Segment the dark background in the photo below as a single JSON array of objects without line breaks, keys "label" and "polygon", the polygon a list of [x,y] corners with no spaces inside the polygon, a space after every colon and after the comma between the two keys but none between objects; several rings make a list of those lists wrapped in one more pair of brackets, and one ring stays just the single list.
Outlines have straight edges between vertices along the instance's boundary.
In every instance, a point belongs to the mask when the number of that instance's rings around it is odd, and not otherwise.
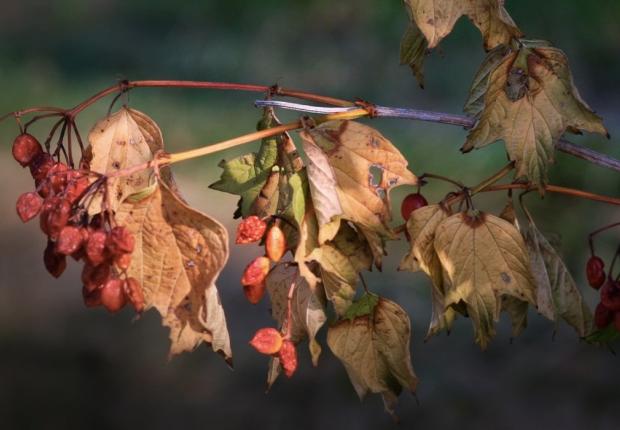
[{"label": "dark background", "polygon": [[[0,124],[0,135],[4,145],[0,163],[0,429],[149,428],[392,428],[378,395],[360,404],[341,365],[326,348],[318,369],[312,368],[303,346],[300,370],[292,380],[279,380],[269,395],[264,393],[267,360],[250,349],[246,342],[258,327],[272,324],[266,302],[254,308],[245,302],[238,280],[241,268],[259,249],[234,247],[231,258],[218,283],[229,321],[235,355],[234,372],[205,347],[167,363],[168,336],[152,311],[133,324],[131,311],[114,316],[82,306],[78,267],[74,263],[60,281],[50,279],[40,262],[45,240],[35,224],[21,225],[13,211],[17,196],[31,187],[29,175],[12,161],[9,146],[18,129],[9,121]],[[407,68],[398,66],[398,44],[407,19],[400,0],[223,1],[101,0],[3,0],[0,15],[0,112],[6,112],[32,105],[71,106],[120,78],[220,80],[283,85],[346,98],[361,97],[381,104],[460,112],[474,71],[484,56],[477,30],[463,19],[442,46],[443,56],[435,54],[426,62],[427,88],[420,91]],[[553,325],[534,314],[525,333],[511,344],[509,325],[503,320],[497,338],[485,353],[475,347],[469,321],[460,321],[450,337],[442,336],[423,343],[430,312],[429,284],[425,276],[395,271],[405,247],[402,242],[389,245],[393,257],[386,262],[383,274],[368,275],[371,289],[400,302],[411,315],[414,332],[412,344],[414,366],[420,378],[418,407],[411,395],[402,396],[399,412],[403,428],[515,428],[612,429],[620,427],[619,360],[608,352],[580,343],[572,331],[562,324],[553,341]],[[620,96],[620,3],[614,0],[592,2],[559,0],[511,0],[506,6],[528,36],[549,39],[567,52],[581,95],[603,116],[612,135],[611,142],[594,135],[571,139],[619,158]],[[195,147],[251,131],[259,114],[252,106],[253,95],[207,91],[140,89],[130,93],[131,106],[147,112],[161,125],[169,151]],[[374,124],[405,153],[414,172],[444,173],[472,185],[497,170],[506,161],[501,143],[464,156],[458,151],[466,132],[447,126],[392,120],[375,120]],[[528,198],[541,230],[562,235],[562,250],[589,303],[594,306],[597,295],[586,286],[583,273],[587,232],[618,219],[618,208],[550,194],[543,201],[534,196]],[[233,229],[235,198],[206,189],[219,175],[216,162],[242,152],[237,150],[174,166],[184,193],[195,206],[208,212]],[[619,175],[560,153],[551,173],[551,182],[617,196],[620,192]],[[105,101],[80,116],[79,124],[83,133],[107,110]],[[600,240],[597,249],[608,261],[620,235],[616,230]],[[500,196],[480,198],[478,205],[489,210],[500,210]],[[425,193],[437,200],[450,189],[433,183]],[[410,190],[395,191],[395,204]]]}]

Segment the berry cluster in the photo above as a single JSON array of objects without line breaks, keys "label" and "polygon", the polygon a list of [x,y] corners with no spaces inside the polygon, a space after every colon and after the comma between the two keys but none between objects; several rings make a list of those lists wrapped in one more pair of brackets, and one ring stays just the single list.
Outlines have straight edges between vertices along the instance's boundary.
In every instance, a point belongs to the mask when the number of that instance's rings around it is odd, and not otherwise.
[{"label": "berry cluster", "polygon": [[44,254],[44,264],[49,273],[58,278],[66,270],[68,256],[84,263],[82,275],[84,301],[87,307],[104,306],[109,312],[118,312],[129,301],[137,312],[144,311],[144,299],[141,286],[137,280],[126,276],[135,242],[133,235],[123,227],[111,227],[108,217],[100,214],[90,218],[83,203],[91,188],[88,175],[72,168],[54,158],[44,150],[36,138],[28,134],[20,134],[13,143],[13,156],[22,167],[28,167],[35,182],[35,191],[24,193],[18,198],[16,206],[18,216],[23,222],[27,222],[39,216],[40,228],[47,237],[47,245]]},{"label": "berry cluster", "polygon": [[277,221],[268,229],[267,223],[256,216],[250,216],[242,221],[239,225],[237,230],[236,239],[236,244],[245,244],[257,242],[264,238],[265,246],[265,256],[260,256],[256,258],[248,264],[244,271],[241,281],[247,299],[253,304],[258,304],[264,295],[266,286],[265,281],[270,269],[271,262],[277,263],[283,256],[287,249],[287,245],[285,236]]},{"label": "berry cluster", "polygon": [[600,257],[594,255],[589,258],[586,267],[586,273],[589,285],[593,288],[600,291],[600,301],[595,310],[595,325],[600,329],[604,329],[613,324],[616,330],[620,333],[620,279],[613,279],[613,262],[609,273],[605,273],[605,265],[603,261]]}]

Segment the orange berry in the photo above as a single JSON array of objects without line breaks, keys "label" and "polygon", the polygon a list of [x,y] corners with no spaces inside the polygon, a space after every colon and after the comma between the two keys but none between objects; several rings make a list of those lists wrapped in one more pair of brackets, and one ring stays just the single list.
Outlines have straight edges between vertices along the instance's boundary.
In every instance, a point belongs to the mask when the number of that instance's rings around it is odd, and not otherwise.
[{"label": "orange berry", "polygon": [[267,355],[272,355],[279,352],[283,344],[283,339],[279,331],[273,328],[264,328],[257,331],[250,343],[258,352]]},{"label": "orange berry", "polygon": [[268,231],[265,243],[266,254],[272,261],[277,262],[280,260],[286,251],[287,244],[285,236],[282,230],[278,225],[274,225]]}]

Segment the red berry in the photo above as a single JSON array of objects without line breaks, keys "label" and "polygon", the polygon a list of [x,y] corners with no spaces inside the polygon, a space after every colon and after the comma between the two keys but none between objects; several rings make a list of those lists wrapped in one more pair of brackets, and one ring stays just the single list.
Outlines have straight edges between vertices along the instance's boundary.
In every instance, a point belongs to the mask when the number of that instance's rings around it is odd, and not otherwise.
[{"label": "red berry", "polygon": [[287,244],[286,243],[286,239],[282,230],[278,225],[274,225],[274,226],[270,228],[267,234],[265,245],[266,254],[272,261],[277,262],[280,260],[286,251]]},{"label": "red berry", "polygon": [[251,216],[241,221],[237,228],[236,239],[236,244],[246,244],[256,242],[260,240],[263,236],[267,228],[267,224],[257,216]]},{"label": "red berry", "polygon": [[45,226],[44,232],[53,240],[57,240],[59,233],[67,224],[71,215],[72,207],[70,203],[67,200],[61,199],[56,207],[48,211],[45,211],[42,215],[42,220],[45,214],[45,220],[41,223],[42,230]]},{"label": "red berry", "polygon": [[121,310],[126,305],[126,298],[123,286],[123,281],[119,279],[111,279],[100,289],[101,303],[110,313],[115,313]]},{"label": "red berry", "polygon": [[620,311],[620,283],[609,279],[607,283],[602,287],[600,291],[601,295],[601,303],[607,308],[611,311],[616,312]]},{"label": "red berry", "polygon": [[55,246],[53,242],[48,240],[47,246],[44,252],[44,264],[47,270],[50,274],[56,278],[60,277],[66,268],[66,257],[55,252]]},{"label": "red berry", "polygon": [[32,176],[35,181],[42,181],[46,179],[49,171],[55,163],[52,158],[50,154],[44,152],[40,154],[33,160],[29,166],[30,170]]},{"label": "red berry", "polygon": [[264,281],[258,284],[246,285],[243,286],[245,295],[248,301],[252,304],[256,304],[260,302],[264,295],[266,289],[266,285]]},{"label": "red berry", "polygon": [[78,172],[74,171],[69,171],[67,178],[67,185],[65,189],[65,197],[72,203],[76,203],[83,196],[85,192],[89,187],[90,183],[87,177]]},{"label": "red berry", "polygon": [[285,340],[278,354],[281,364],[286,376],[290,378],[296,371],[298,362],[295,344],[289,340]]},{"label": "red berry", "polygon": [[597,328],[602,329],[606,328],[612,321],[613,316],[614,318],[614,313],[607,308],[603,303],[599,303],[596,308],[594,318],[595,324]]},{"label": "red berry", "polygon": [[83,243],[84,237],[82,233],[82,229],[72,226],[65,226],[60,232],[57,239],[56,246],[56,251],[61,254],[66,255],[72,255],[82,247]]},{"label": "red berry", "polygon": [[89,261],[95,266],[96,266],[102,263],[107,259],[106,244],[107,238],[107,234],[102,230],[93,230],[89,235],[88,240],[86,244],[86,255]]},{"label": "red berry", "polygon": [[262,256],[256,258],[250,263],[246,267],[241,280],[241,285],[257,285],[263,283],[269,271],[270,265],[270,260],[266,257]]},{"label": "red berry", "polygon": [[27,134],[21,134],[14,140],[12,150],[13,156],[18,163],[23,167],[30,165],[39,155],[43,153],[43,149],[37,139],[31,135]]},{"label": "red berry", "polygon": [[103,287],[107,282],[110,278],[111,273],[110,266],[106,264],[101,264],[97,266],[94,266],[89,263],[85,263],[83,268],[81,278],[83,284],[88,292],[92,292]]},{"label": "red berry", "polygon": [[17,213],[20,218],[24,223],[29,221],[36,217],[40,212],[43,205],[43,201],[37,193],[33,192],[29,192],[23,194],[18,198],[16,206]]},{"label": "red berry", "polygon": [[134,308],[136,312],[141,313],[144,311],[145,305],[145,300],[142,288],[139,282],[134,278],[129,277],[124,283],[124,291],[127,298]]},{"label": "red berry", "polygon": [[606,276],[604,269],[604,263],[602,259],[596,256],[589,257],[586,267],[586,273],[589,285],[595,289],[599,289],[605,282]]},{"label": "red berry", "polygon": [[64,163],[58,162],[52,166],[49,170],[47,175],[47,179],[54,193],[58,194],[64,191],[66,187],[67,183],[67,177],[68,167]]},{"label": "red berry", "polygon": [[406,196],[403,200],[401,206],[401,214],[404,220],[408,220],[412,212],[420,208],[428,205],[427,200],[419,193],[413,193]]},{"label": "red berry", "polygon": [[132,258],[132,254],[123,254],[114,258],[114,263],[121,271],[125,271],[128,270],[131,264]]},{"label": "red berry", "polygon": [[258,352],[267,355],[272,355],[277,353],[281,348],[283,343],[283,339],[279,331],[273,328],[264,328],[257,331],[250,343]]},{"label": "red berry", "polygon": [[119,256],[123,254],[129,254],[133,252],[135,244],[134,236],[124,227],[121,226],[113,228],[107,237],[106,246],[111,255],[115,256]]},{"label": "red berry", "polygon": [[88,308],[101,306],[102,302],[101,301],[101,291],[98,289],[89,292],[88,287],[84,286],[82,288],[82,292],[84,303]]}]

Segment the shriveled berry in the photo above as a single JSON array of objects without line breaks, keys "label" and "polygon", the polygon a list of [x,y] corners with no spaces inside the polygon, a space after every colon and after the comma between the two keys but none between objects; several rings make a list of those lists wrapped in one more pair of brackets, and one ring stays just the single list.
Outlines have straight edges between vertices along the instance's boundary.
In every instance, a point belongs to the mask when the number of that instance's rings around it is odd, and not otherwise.
[{"label": "shriveled berry", "polygon": [[41,145],[35,137],[29,134],[21,134],[13,141],[12,152],[13,156],[18,163],[23,167],[30,165],[35,158],[43,152]]},{"label": "shriveled berry", "polygon": [[61,199],[58,205],[50,211],[46,211],[46,234],[53,240],[57,240],[59,233],[67,224],[71,215],[72,208],[70,203],[67,200]]},{"label": "shriveled berry", "polygon": [[237,228],[236,239],[236,244],[246,244],[256,242],[260,240],[263,236],[267,228],[267,224],[257,216],[250,216],[241,221]]},{"label": "shriveled berry", "polygon": [[67,178],[67,185],[65,189],[65,198],[69,200],[72,203],[76,203],[84,194],[90,185],[88,178],[84,175],[78,172],[74,171],[69,171]]},{"label": "shriveled berry", "polygon": [[597,328],[602,329],[606,328],[612,321],[615,313],[608,309],[603,303],[599,303],[595,309],[594,321]]},{"label": "shriveled berry", "polygon": [[241,285],[258,285],[264,282],[267,275],[269,271],[270,265],[270,260],[266,257],[262,256],[256,258],[246,267],[241,280]]},{"label": "shriveled berry", "polygon": [[102,230],[95,230],[90,233],[88,240],[86,244],[86,255],[88,259],[92,265],[96,266],[104,262],[107,258],[106,246],[107,236],[106,232]]},{"label": "shriveled berry", "polygon": [[258,284],[246,285],[243,286],[245,295],[248,301],[252,304],[256,304],[260,302],[264,295],[266,289],[266,285],[264,281]]},{"label": "shriveled berry", "polygon": [[48,241],[47,247],[44,252],[44,264],[47,270],[50,274],[56,278],[60,277],[66,268],[66,256],[58,254],[55,250],[55,245],[52,241]]},{"label": "shriveled berry", "polygon": [[123,286],[123,281],[120,279],[111,279],[100,289],[101,303],[110,313],[115,313],[121,310],[126,305],[126,298]]},{"label": "shriveled berry", "polygon": [[129,230],[122,226],[118,226],[113,228],[107,237],[106,246],[110,254],[115,256],[119,256],[123,254],[128,254],[133,252],[135,244],[135,240],[134,237]]},{"label": "shriveled berry", "polygon": [[49,171],[55,163],[51,155],[47,153],[43,152],[36,157],[29,165],[30,171],[32,176],[35,181],[42,181],[46,179]]},{"label": "shriveled berry", "polygon": [[262,328],[256,332],[253,338],[250,342],[250,345],[254,347],[258,352],[267,355],[272,355],[278,353],[282,347],[283,339],[279,331],[273,328]]},{"label": "shriveled berry", "polygon": [[606,279],[606,275],[604,269],[605,264],[602,259],[596,256],[589,257],[586,267],[586,273],[589,285],[594,288],[598,289],[604,284]]},{"label": "shriveled berry", "polygon": [[106,264],[102,264],[95,266],[87,262],[85,263],[82,271],[81,278],[83,284],[89,292],[99,289],[105,285],[111,277],[111,273],[110,266]]},{"label": "shriveled berry", "polygon": [[85,284],[82,288],[82,292],[84,303],[89,308],[101,306],[102,302],[101,301],[101,290],[97,289],[90,291]]},{"label": "shriveled berry", "polygon": [[123,271],[128,270],[131,264],[132,258],[132,254],[121,254],[121,255],[114,258],[114,263],[119,269]]},{"label": "shriveled berry", "polygon": [[145,304],[145,300],[142,288],[139,282],[134,278],[130,277],[125,280],[124,285],[124,291],[127,298],[134,308],[136,312],[141,313],[144,311]]},{"label": "shriveled berry", "polygon": [[66,255],[70,255],[74,253],[82,247],[84,237],[80,228],[73,226],[65,226],[60,232],[57,239],[56,244],[56,251],[61,254]]},{"label": "shriveled berry", "polygon": [[281,364],[286,376],[290,378],[295,373],[298,364],[295,344],[289,340],[284,341],[280,350],[278,354]]},{"label": "shriveled berry", "polygon": [[419,193],[413,193],[406,196],[403,200],[401,206],[401,214],[404,220],[407,221],[411,215],[413,211],[428,205],[427,200]]},{"label": "shriveled berry", "polygon": [[266,237],[265,246],[266,254],[272,261],[277,262],[280,260],[286,251],[287,244],[285,236],[282,230],[278,225],[273,225],[269,230]]},{"label": "shriveled berry", "polygon": [[17,213],[20,218],[24,223],[29,221],[36,217],[40,212],[43,205],[43,201],[37,193],[33,192],[29,192],[23,194],[18,198],[16,206]]},{"label": "shriveled berry", "polygon": [[67,185],[67,178],[68,168],[66,164],[59,162],[53,165],[49,170],[47,175],[47,179],[54,193],[58,194],[64,191]]},{"label": "shriveled berry", "polygon": [[610,310],[614,312],[620,311],[620,283],[609,279],[607,283],[602,287],[600,291],[601,295],[601,303]]}]

